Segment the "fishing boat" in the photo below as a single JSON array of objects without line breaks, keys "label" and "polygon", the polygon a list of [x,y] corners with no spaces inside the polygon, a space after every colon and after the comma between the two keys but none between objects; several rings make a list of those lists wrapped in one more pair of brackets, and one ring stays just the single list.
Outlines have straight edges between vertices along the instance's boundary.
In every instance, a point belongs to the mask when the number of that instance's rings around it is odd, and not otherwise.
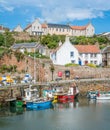
[{"label": "fishing boat", "polygon": [[38,88],[32,88],[31,84],[28,89],[27,87],[24,91],[24,95],[25,95],[23,98],[24,101],[26,102],[31,101],[38,98],[39,97],[39,93],[37,89]]},{"label": "fishing boat", "polygon": [[96,99],[98,92],[99,91],[88,91],[87,94],[87,98],[90,99]]},{"label": "fishing boat", "polygon": [[88,98],[90,99],[103,100],[108,100],[109,99],[110,101],[110,92],[100,91],[89,91],[87,95]]},{"label": "fishing boat", "polygon": [[[58,102],[65,102],[70,101],[74,101],[75,98],[76,100],[79,94],[79,91],[77,86],[70,86],[68,92],[64,92],[62,88],[57,90],[57,87],[56,89],[56,93],[53,95],[56,95],[58,100]],[[61,91],[58,91],[59,90]]]},{"label": "fishing boat", "polygon": [[29,88],[25,89],[25,96],[24,100],[26,107],[26,108],[31,109],[46,109],[51,107],[52,105],[52,100],[47,98],[39,97],[39,93],[37,89],[32,89],[31,86]]},{"label": "fishing boat", "polygon": [[39,99],[41,98],[38,99],[33,101],[29,101],[26,103],[26,107],[29,109],[37,109],[35,110],[40,109],[47,109],[52,107],[52,101],[50,100]]},{"label": "fishing boat", "polygon": [[97,96],[96,97],[97,100],[110,100],[110,92],[98,92]]}]

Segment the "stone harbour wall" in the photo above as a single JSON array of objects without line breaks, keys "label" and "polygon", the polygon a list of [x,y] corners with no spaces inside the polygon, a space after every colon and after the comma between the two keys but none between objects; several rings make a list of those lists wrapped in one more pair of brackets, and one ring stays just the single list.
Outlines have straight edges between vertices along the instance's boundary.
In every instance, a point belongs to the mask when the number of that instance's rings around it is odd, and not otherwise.
[{"label": "stone harbour wall", "polygon": [[[14,77],[14,78],[19,77],[20,79],[24,79],[23,78],[26,73],[28,73],[35,79],[39,82],[43,82],[50,81],[52,80],[52,73],[51,69],[52,61],[49,59],[39,59],[39,58],[34,60],[34,58],[30,57],[29,56],[25,57],[18,62],[15,56],[13,55],[12,54],[11,59],[9,56],[5,55],[4,58],[0,59],[0,66],[4,64],[9,65],[16,65],[17,67],[17,72],[3,73],[0,74],[0,76],[6,75],[10,75]],[[103,78],[105,77],[110,78],[110,68],[103,68],[101,67],[97,68],[93,68],[86,66],[68,67],[56,65],[54,65],[53,76],[53,80],[55,80],[59,78],[63,79],[64,80],[73,79],[77,77],[80,78]],[[65,75],[65,71],[68,71],[66,70],[70,71],[70,77],[67,78]],[[59,77],[58,74],[60,72],[62,72],[62,77]]]}]

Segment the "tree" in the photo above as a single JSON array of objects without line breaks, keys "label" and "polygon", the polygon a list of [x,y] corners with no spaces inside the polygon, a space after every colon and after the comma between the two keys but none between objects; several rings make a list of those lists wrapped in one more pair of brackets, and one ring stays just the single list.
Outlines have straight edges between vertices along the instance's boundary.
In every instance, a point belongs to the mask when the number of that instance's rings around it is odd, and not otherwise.
[{"label": "tree", "polygon": [[11,32],[7,31],[6,31],[3,36],[4,36],[4,45],[5,47],[9,47],[13,45],[15,40],[12,35]]},{"label": "tree", "polygon": [[3,46],[4,42],[4,38],[3,34],[0,34],[0,46]]},{"label": "tree", "polygon": [[60,40],[63,42],[64,42],[65,36],[61,35],[62,36],[58,35],[54,35],[56,34],[52,35],[49,34],[44,36],[41,38],[41,43],[44,45],[48,46],[48,48],[53,49],[57,47]]}]

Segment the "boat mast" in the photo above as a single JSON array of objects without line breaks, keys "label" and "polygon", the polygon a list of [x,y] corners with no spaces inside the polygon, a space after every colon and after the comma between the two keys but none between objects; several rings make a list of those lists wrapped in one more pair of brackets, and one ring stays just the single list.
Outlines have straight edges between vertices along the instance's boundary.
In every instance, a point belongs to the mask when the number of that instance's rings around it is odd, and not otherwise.
[{"label": "boat mast", "polygon": [[34,83],[36,83],[36,66],[35,53],[35,48],[34,50]]}]

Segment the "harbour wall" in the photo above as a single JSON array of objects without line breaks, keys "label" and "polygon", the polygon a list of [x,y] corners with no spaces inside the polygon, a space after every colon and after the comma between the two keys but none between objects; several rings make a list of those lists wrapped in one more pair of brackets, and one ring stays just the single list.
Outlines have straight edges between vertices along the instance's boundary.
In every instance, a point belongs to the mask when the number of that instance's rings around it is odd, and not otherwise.
[{"label": "harbour wall", "polygon": [[[78,87],[80,92],[80,96],[81,96],[85,97],[87,92],[87,91],[91,90],[95,91],[93,90],[106,91],[110,91],[110,79],[108,78],[99,79],[101,78],[97,79],[84,79],[70,80],[66,81],[64,80],[56,82],[52,82],[40,83],[32,84],[32,88],[37,88],[40,92],[40,90],[42,91],[44,89],[48,89],[59,86],[63,86],[65,91],[68,90],[69,87],[75,82]],[[24,96],[24,89],[28,88],[30,84],[16,84],[18,85],[9,86],[5,86],[1,88],[0,89],[0,104],[6,103],[6,100],[9,99],[15,98],[17,97]]]}]

